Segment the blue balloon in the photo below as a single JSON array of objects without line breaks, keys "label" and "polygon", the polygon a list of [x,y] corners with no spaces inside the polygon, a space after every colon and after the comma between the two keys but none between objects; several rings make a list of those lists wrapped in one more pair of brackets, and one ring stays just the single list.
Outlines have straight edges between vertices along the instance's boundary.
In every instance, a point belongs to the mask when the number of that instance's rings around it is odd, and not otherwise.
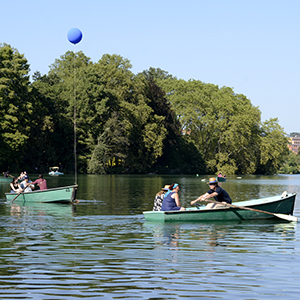
[{"label": "blue balloon", "polygon": [[76,44],[80,42],[82,38],[82,33],[79,29],[75,28],[71,28],[73,29],[70,29],[67,35],[68,39],[71,43]]}]

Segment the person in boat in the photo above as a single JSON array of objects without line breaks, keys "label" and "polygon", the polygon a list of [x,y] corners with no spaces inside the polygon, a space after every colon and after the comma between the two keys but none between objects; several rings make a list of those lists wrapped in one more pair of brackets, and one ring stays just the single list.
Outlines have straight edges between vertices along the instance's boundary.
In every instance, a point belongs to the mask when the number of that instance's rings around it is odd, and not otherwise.
[{"label": "person in boat", "polygon": [[160,191],[156,194],[154,201],[154,204],[153,211],[160,211],[161,209],[162,204],[164,196],[165,196],[165,194],[169,189],[169,185],[165,185],[164,188],[160,189],[162,190]]},{"label": "person in boat", "polygon": [[219,172],[218,177],[221,177],[222,179],[223,176],[221,172]]},{"label": "person in boat", "polygon": [[171,186],[170,184],[169,190],[165,195],[163,199],[162,208],[161,206],[161,211],[182,210],[185,210],[185,208],[180,205],[179,197],[178,193],[180,189],[179,184],[175,183],[174,182]]},{"label": "person in boat", "polygon": [[37,179],[31,183],[34,184],[32,185],[37,184],[39,186],[39,190],[47,190],[47,183],[46,179],[44,179],[42,174],[39,174],[38,179]]},{"label": "person in boat", "polygon": [[27,193],[25,192],[30,192],[34,190],[35,186],[32,183],[30,179],[29,181],[29,177],[27,174],[24,179],[21,183],[20,186],[23,191],[23,192]]},{"label": "person in boat", "polygon": [[18,178],[21,182],[22,181],[24,180],[26,176],[28,176],[26,171],[22,172],[21,172]]},{"label": "person in boat", "polygon": [[19,193],[21,190],[21,188],[18,181],[18,177],[13,177],[13,179],[11,183],[10,184],[11,189],[11,193]]},{"label": "person in boat", "polygon": [[204,201],[207,199],[211,198],[220,203],[208,203],[205,208],[216,208],[222,206],[227,203],[231,205],[232,201],[228,193],[222,188],[218,185],[218,182],[215,177],[213,177],[209,179],[209,191],[204,194],[200,196],[195,200],[191,201],[191,205],[195,204],[198,201]]},{"label": "person in boat", "polygon": [[5,171],[7,172],[3,172],[4,177],[7,178],[10,176],[9,171]]}]

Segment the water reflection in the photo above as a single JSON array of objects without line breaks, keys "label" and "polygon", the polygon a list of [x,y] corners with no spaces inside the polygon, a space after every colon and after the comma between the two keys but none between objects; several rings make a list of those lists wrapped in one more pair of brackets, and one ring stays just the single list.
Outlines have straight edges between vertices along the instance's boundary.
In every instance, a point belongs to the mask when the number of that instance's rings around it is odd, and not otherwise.
[{"label": "water reflection", "polygon": [[44,203],[33,203],[25,202],[21,204],[13,203],[7,203],[7,207],[10,211],[10,215],[33,215],[66,216],[71,216],[75,213],[77,208],[76,205],[72,204],[66,204]]},{"label": "water reflection", "polygon": [[[143,226],[145,231],[152,233],[154,243],[157,247],[166,246],[170,250],[181,248],[185,248],[184,241],[188,240],[190,245],[194,244],[197,251],[216,252],[220,247],[234,253],[257,253],[261,251],[266,251],[268,245],[272,244],[274,239],[280,239],[282,244],[296,240],[296,231],[299,223],[294,222],[281,222],[277,220],[261,220],[259,221],[221,222],[214,224],[209,224],[199,223],[193,224],[175,223],[171,224],[150,222],[145,222]],[[289,250],[293,250],[292,246]]]},{"label": "water reflection", "polygon": [[143,224],[144,228],[148,231],[149,230],[151,231],[156,245],[162,245],[167,246],[173,248],[177,248],[178,246],[179,232],[180,225],[176,224],[155,224],[147,223],[147,222]]}]

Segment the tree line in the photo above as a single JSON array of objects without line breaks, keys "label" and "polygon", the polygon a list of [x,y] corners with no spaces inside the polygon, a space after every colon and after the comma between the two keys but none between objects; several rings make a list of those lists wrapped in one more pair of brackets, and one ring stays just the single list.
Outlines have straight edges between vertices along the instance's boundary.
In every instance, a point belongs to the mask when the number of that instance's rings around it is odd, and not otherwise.
[{"label": "tree line", "polygon": [[29,74],[30,68],[25,56],[7,44],[0,44],[0,165],[3,170],[18,171],[25,168],[30,172],[46,172],[50,166],[60,165],[66,173],[74,173],[74,120],[76,120],[76,150],[79,173],[99,174],[122,173],[198,174],[222,172],[228,174],[275,174],[285,162],[289,153],[285,133],[276,118],[261,123],[261,113],[258,107],[253,106],[246,96],[234,93],[233,89],[205,83],[198,80],[187,80],[180,79],[158,68],[151,68],[135,75],[131,70],[132,66],[129,60],[119,55],[106,54],[95,63],[81,51],[76,53],[69,51],[54,61],[45,75],[35,71],[31,82]]}]

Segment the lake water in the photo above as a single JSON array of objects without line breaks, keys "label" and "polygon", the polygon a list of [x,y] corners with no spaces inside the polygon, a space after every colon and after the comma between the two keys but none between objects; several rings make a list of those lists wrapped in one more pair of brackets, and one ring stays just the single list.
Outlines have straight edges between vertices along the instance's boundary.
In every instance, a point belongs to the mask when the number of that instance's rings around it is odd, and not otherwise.
[{"label": "lake water", "polygon": [[[46,204],[38,206],[20,206],[6,203],[4,193],[9,191],[9,183],[0,182],[0,260],[0,299],[188,299],[300,299],[300,232],[299,223],[290,223],[278,220],[248,222],[208,223],[172,223],[168,224],[145,222],[142,212],[146,210],[152,210],[154,196],[164,185],[176,182],[182,186],[179,194],[182,205],[188,207],[191,200],[208,190],[207,184],[201,180],[205,176],[126,176],[120,175],[106,176],[78,175],[79,188],[77,197],[80,202],[74,206],[70,205]],[[232,197],[233,201],[240,201],[280,194],[284,191],[300,193],[300,175],[279,175],[277,176],[243,176],[241,180],[234,176],[228,178],[227,182],[222,184]],[[49,187],[53,187],[73,184],[73,177],[67,175],[59,177],[46,177]],[[300,217],[300,200],[296,198],[295,216]]]}]

